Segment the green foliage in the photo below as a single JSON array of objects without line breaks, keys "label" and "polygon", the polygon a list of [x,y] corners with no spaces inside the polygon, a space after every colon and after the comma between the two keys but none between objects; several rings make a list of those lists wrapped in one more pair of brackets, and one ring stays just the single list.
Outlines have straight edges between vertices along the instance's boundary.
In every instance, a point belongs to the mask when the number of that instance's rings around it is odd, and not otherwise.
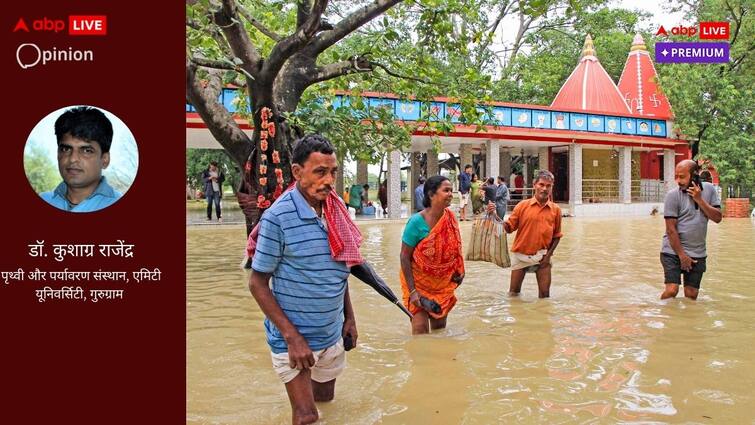
[{"label": "green foliage", "polygon": [[361,97],[351,97],[348,106],[335,107],[325,99],[314,99],[306,102],[298,108],[296,113],[288,116],[291,123],[298,126],[306,133],[320,133],[333,143],[340,159],[363,160],[373,163],[379,158],[380,154],[388,150],[408,148],[410,141],[410,127],[402,125],[393,119],[393,111],[382,108],[368,108],[366,104]]},{"label": "green foliage", "polygon": [[676,128],[689,139],[697,150],[697,157],[711,160],[716,167],[723,182],[755,187],[755,120],[753,116],[755,93],[755,23],[753,2],[745,0],[698,0],[691,10],[688,18],[695,21],[729,21],[731,29],[731,62],[723,65],[681,64],[659,65],[658,69],[662,83],[676,116]]},{"label": "green foliage", "polygon": [[187,182],[191,188],[195,190],[203,188],[203,182],[201,176],[203,171],[207,169],[210,161],[217,161],[219,167],[225,174],[226,179],[224,186],[226,187],[230,186],[235,192],[239,185],[240,181],[240,173],[235,162],[229,156],[225,151],[214,149],[187,149],[186,154],[186,174]]},{"label": "green foliage", "polygon": [[[361,93],[368,91],[396,93],[399,97],[426,100],[441,96],[453,99],[462,106],[462,122],[480,127],[485,124],[478,104],[492,100],[549,105],[576,65],[587,33],[591,34],[599,60],[613,80],[618,82],[634,33],[641,32],[652,55],[657,21],[640,12],[618,8],[608,0],[417,0],[398,4],[316,57],[319,66],[340,62],[357,56],[370,59],[372,72],[354,72],[312,85],[305,92],[296,111],[287,111],[291,120],[306,131],[322,132],[337,145],[340,158],[377,160],[388,148],[406,147],[411,131],[418,127],[435,134],[445,134],[453,128],[450,120],[429,121],[429,111],[423,110],[422,120],[414,127],[395,122],[386,112],[368,110],[356,96],[349,106],[336,109],[327,103],[337,90]],[[692,0],[676,3],[678,9],[687,9],[689,22],[729,20],[738,37],[732,41],[732,63],[728,65],[657,65],[662,87],[671,101],[678,129],[693,142],[700,155],[713,160],[724,180],[755,184],[755,158],[753,154],[753,58],[753,4],[751,0]],[[282,36],[295,32],[297,3],[292,0],[238,0],[263,26]],[[215,39],[190,27],[187,31],[189,48],[215,60],[224,57]],[[358,8],[370,4],[373,0],[358,0],[351,2],[331,2],[323,17],[333,25]],[[262,56],[267,56],[276,42],[245,20],[241,21]],[[202,28],[212,28],[207,0],[187,7],[187,16]],[[501,32],[520,34],[514,43],[499,44]],[[238,75],[228,71],[225,82],[237,80]]]},{"label": "green foliage", "polygon": [[24,157],[24,166],[28,180],[35,192],[39,193],[53,190],[60,182],[61,178],[56,164],[50,160],[42,149],[36,147],[27,152]]},{"label": "green foliage", "polygon": [[574,10],[571,15],[558,15],[547,18],[539,25],[540,29],[530,34],[524,39],[529,52],[519,54],[511,64],[509,76],[497,82],[494,97],[514,102],[547,105],[551,103],[561,87],[577,65],[581,55],[584,42],[587,34],[592,36],[597,56],[607,73],[617,82],[622,72],[633,37],[636,32],[641,31],[640,22],[646,16],[633,11],[621,9],[612,9],[593,4],[593,8]]}]

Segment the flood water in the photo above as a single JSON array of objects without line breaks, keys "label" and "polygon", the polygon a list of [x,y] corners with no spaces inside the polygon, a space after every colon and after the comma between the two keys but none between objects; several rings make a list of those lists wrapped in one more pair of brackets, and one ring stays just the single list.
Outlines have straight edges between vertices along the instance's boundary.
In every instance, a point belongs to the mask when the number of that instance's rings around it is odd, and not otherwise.
[{"label": "flood water", "polygon": [[[335,402],[318,404],[322,424],[370,424],[615,423],[755,423],[755,282],[751,266],[755,253],[755,224],[748,219],[728,219],[708,227],[708,266],[698,301],[658,299],[664,282],[658,253],[664,228],[663,217],[642,218],[590,219],[564,218],[564,237],[555,254],[551,299],[538,301],[534,276],[527,274],[520,299],[507,297],[509,271],[487,263],[467,262],[466,280],[457,291],[459,302],[449,316],[447,329],[426,336],[412,337],[406,316],[364,284],[350,279],[351,296],[357,316],[359,347],[347,354],[348,367],[337,381]],[[188,228],[187,289],[187,422],[195,424],[290,424],[290,409],[285,390],[272,369],[262,323],[264,317],[247,289],[248,273],[239,268],[245,240],[242,226],[201,226]],[[398,255],[403,222],[359,224],[365,238],[363,253],[398,294]],[[472,223],[462,223],[462,236],[468,241]]]}]

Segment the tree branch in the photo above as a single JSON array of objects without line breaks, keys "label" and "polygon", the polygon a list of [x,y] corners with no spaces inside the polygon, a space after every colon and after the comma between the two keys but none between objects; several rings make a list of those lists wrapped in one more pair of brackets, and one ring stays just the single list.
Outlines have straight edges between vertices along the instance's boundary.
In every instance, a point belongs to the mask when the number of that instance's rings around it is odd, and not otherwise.
[{"label": "tree branch", "polygon": [[252,43],[247,32],[239,20],[237,12],[237,6],[234,0],[222,0],[222,7],[213,14],[213,20],[222,30],[234,56],[241,60],[241,67],[245,70],[247,74],[257,78],[262,60],[259,53]]},{"label": "tree branch", "polygon": [[341,76],[354,73],[374,71],[373,64],[363,56],[355,56],[347,60],[329,64],[317,67],[315,71],[308,80],[310,85],[315,83],[332,79]]},{"label": "tree branch", "polygon": [[238,126],[229,112],[217,101],[222,88],[222,83],[219,70],[208,70],[209,78],[206,82],[200,81],[196,74],[197,66],[187,60],[186,69],[186,98],[193,105],[213,136],[236,161],[241,167],[252,149],[252,144],[250,139]]},{"label": "tree branch", "polygon": [[513,4],[506,1],[500,11],[498,15],[495,19],[493,23],[489,28],[490,29],[487,35],[477,51],[481,54],[489,45],[492,41],[494,36],[497,29],[504,17],[508,14],[508,9]]},{"label": "tree branch", "polygon": [[365,54],[349,58],[349,60],[337,62],[314,68],[314,72],[308,73],[307,86],[319,82],[328,80],[342,76],[355,73],[360,73],[373,71],[377,68],[381,69],[387,74],[393,77],[401,79],[414,81],[426,84],[432,84],[432,82],[419,78],[410,76],[402,75],[391,70],[386,66],[378,62],[370,61]]},{"label": "tree branch", "polygon": [[749,54],[755,51],[755,43],[753,43],[749,48],[744,51],[742,55],[731,62],[730,66],[730,70],[736,70],[744,61],[744,60],[748,58]]},{"label": "tree branch", "polygon": [[320,28],[320,19],[325,10],[328,0],[316,0],[313,7],[304,23],[296,29],[294,33],[286,37],[277,43],[273,48],[267,60],[264,64],[262,72],[265,79],[273,80],[285,62],[294,54],[309,42]]},{"label": "tree branch", "polygon": [[376,0],[371,5],[361,7],[336,24],[332,30],[326,31],[317,36],[307,48],[309,54],[313,57],[339,41],[355,30],[404,0]]},{"label": "tree branch", "polygon": [[732,45],[736,42],[739,31],[740,30],[742,17],[738,17],[737,15],[728,1],[724,1],[727,8],[730,12],[736,24],[736,27],[730,43]]},{"label": "tree branch", "polygon": [[254,80],[254,77],[241,67],[227,60],[212,60],[199,57],[193,56],[189,59],[195,65],[207,68],[222,70],[229,70],[238,72],[245,75],[248,78]]},{"label": "tree branch", "polygon": [[230,50],[229,46],[227,42],[216,26],[207,27],[203,26],[198,22],[192,19],[187,17],[186,22],[186,26],[195,30],[201,32],[208,34],[216,43],[221,51],[228,56],[231,57],[233,56]]},{"label": "tree branch", "polygon": [[282,36],[279,35],[265,26],[259,21],[253,17],[251,13],[241,5],[237,5],[239,13],[253,26],[262,33],[276,42],[281,40]]},{"label": "tree branch", "polygon": [[186,19],[186,26],[196,30],[201,31],[203,30],[201,26],[197,22],[192,19],[188,17]]},{"label": "tree branch", "polygon": [[389,75],[397,78],[409,80],[423,83],[428,84],[434,84],[431,82],[417,77],[413,77],[399,74],[394,72],[388,69],[385,65],[375,62],[370,63],[375,67],[381,68]]},{"label": "tree branch", "polygon": [[304,25],[312,7],[311,0],[297,0],[297,23],[296,21],[297,28]]},{"label": "tree branch", "polygon": [[236,67],[232,64],[225,61],[219,60],[213,60],[199,57],[195,56],[191,56],[190,61],[195,65],[207,68],[222,70],[231,70],[235,71]]},{"label": "tree branch", "polygon": [[520,27],[515,39],[514,44],[514,50],[512,51],[511,60],[513,60],[521,47],[523,38],[532,23],[534,18],[528,17],[529,18],[520,20]]}]

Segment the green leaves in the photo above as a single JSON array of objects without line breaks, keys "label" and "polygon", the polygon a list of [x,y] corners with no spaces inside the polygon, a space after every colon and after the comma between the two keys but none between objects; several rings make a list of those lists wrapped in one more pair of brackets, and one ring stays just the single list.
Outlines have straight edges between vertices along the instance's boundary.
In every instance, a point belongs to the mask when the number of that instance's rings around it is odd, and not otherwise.
[{"label": "green leaves", "polygon": [[42,147],[34,146],[24,154],[24,167],[26,174],[28,180],[35,192],[39,193],[53,190],[60,181],[60,174],[58,173],[57,164],[52,161]]},{"label": "green leaves", "polygon": [[368,108],[362,97],[350,97],[348,106],[333,107],[328,98],[315,98],[301,104],[296,113],[288,115],[288,119],[294,124],[303,129],[305,133],[320,133],[333,143],[341,157],[353,160],[360,159],[373,163],[379,158],[381,153],[394,149],[404,149],[408,147],[410,142],[410,128],[399,122],[395,122],[392,109],[378,108]]},{"label": "green leaves", "polygon": [[201,177],[202,172],[206,169],[211,161],[217,161],[220,169],[225,173],[226,181],[226,187],[230,186],[235,191],[240,181],[240,173],[238,169],[238,165],[223,151],[215,149],[187,149],[186,154],[186,174],[187,184],[195,190],[202,190],[203,184]]},{"label": "green leaves", "polygon": [[[606,0],[416,0],[402,2],[321,53],[314,61],[320,66],[367,55],[370,61],[384,65],[390,72],[377,68],[373,72],[351,73],[309,87],[289,119],[309,131],[321,132],[336,143],[341,154],[351,158],[375,159],[389,147],[407,146],[412,131],[418,127],[434,134],[444,134],[454,129],[450,119],[431,122],[425,109],[418,124],[397,123],[387,111],[367,108],[361,97],[353,96],[349,106],[334,108],[326,103],[336,90],[390,92],[404,98],[429,99],[446,96],[461,105],[461,121],[482,130],[486,114],[477,105],[491,100],[548,105],[577,64],[586,33],[592,34],[598,57],[609,75],[617,82],[623,67],[635,32],[644,32],[649,52],[653,53],[652,27],[647,16],[631,10],[617,8]],[[729,21],[736,38],[731,47],[732,62],[727,65],[657,65],[661,84],[671,102],[676,118],[676,126],[699,147],[700,155],[714,159],[723,178],[755,184],[753,109],[755,68],[753,64],[755,29],[752,0],[689,0],[688,21]],[[208,0],[200,0],[185,8],[193,27],[187,27],[187,44],[192,53],[211,59],[239,62],[226,52],[210,34],[218,30],[209,17],[213,7]],[[296,0],[238,0],[263,27],[282,36],[294,33],[296,23]],[[345,15],[374,1],[356,0],[352,2],[331,2],[324,16],[331,24],[337,24]],[[240,19],[260,55],[267,58],[275,42],[247,20]],[[225,74],[226,83],[234,80],[235,71]],[[516,45],[511,40],[520,30],[522,37]],[[493,23],[500,18],[500,25],[493,32]]]},{"label": "green leaves", "polygon": [[658,66],[662,86],[670,100],[676,119],[675,125],[691,142],[700,158],[710,159],[717,169],[723,182],[731,184],[740,184],[750,187],[755,186],[755,119],[752,114],[755,107],[755,73],[753,69],[753,59],[752,42],[755,38],[755,22],[752,3],[743,0],[726,2],[718,0],[699,0],[689,17],[695,21],[730,21],[732,34],[738,30],[737,40],[731,44],[731,58],[742,58],[738,66],[733,62],[727,65],[678,64]]}]

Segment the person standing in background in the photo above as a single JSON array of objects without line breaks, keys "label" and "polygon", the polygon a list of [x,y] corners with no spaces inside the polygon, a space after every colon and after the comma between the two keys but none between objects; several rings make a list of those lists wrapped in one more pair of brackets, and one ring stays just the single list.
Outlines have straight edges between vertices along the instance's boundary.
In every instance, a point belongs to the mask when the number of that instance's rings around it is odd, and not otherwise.
[{"label": "person standing in background", "polygon": [[462,173],[458,176],[459,185],[460,201],[459,205],[460,211],[460,221],[466,220],[466,211],[467,207],[470,203],[470,192],[472,185],[472,167],[470,164],[466,164]]},{"label": "person standing in background", "polygon": [[508,204],[510,197],[509,191],[503,176],[498,176],[498,186],[496,187],[495,200],[494,199],[495,205],[496,213],[502,221],[507,211]]},{"label": "person standing in background", "polygon": [[414,196],[414,208],[415,212],[423,211],[424,207],[423,203],[424,197],[424,188],[425,180],[424,176],[420,176],[418,180],[419,186],[415,189]]},{"label": "person standing in background", "polygon": [[207,202],[207,221],[212,221],[212,208],[214,202],[218,222],[222,222],[221,202],[223,189],[222,186],[225,179],[223,171],[219,170],[217,161],[211,161],[207,169],[202,173],[202,177],[204,184],[204,191]]}]

